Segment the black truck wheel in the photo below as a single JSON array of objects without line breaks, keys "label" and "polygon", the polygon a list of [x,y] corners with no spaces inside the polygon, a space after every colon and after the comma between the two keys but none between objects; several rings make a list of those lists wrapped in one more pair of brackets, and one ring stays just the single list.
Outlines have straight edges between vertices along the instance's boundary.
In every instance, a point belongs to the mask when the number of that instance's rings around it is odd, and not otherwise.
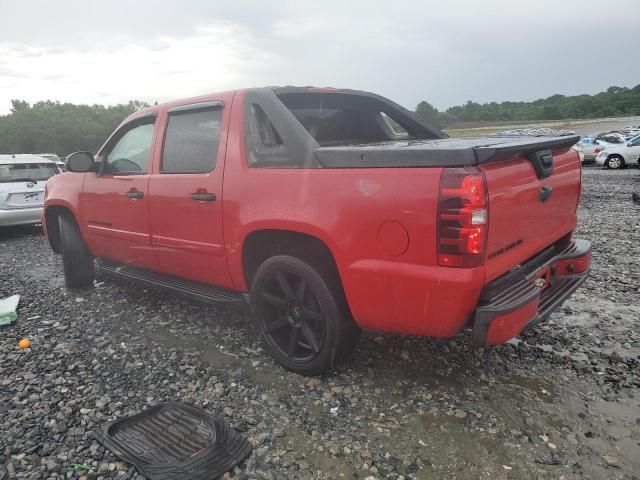
[{"label": "black truck wheel", "polygon": [[93,285],[95,274],[94,258],[88,250],[83,240],[78,226],[74,218],[69,215],[60,215],[59,220],[62,250],[63,265],[66,287],[72,289],[78,289],[87,288]]},{"label": "black truck wheel", "polygon": [[329,370],[342,361],[353,351],[359,337],[360,330],[352,318],[339,282],[329,271],[309,260],[286,255],[270,257],[257,270],[252,283],[250,299],[253,321],[263,342],[276,361],[289,370],[305,375],[316,375]]}]

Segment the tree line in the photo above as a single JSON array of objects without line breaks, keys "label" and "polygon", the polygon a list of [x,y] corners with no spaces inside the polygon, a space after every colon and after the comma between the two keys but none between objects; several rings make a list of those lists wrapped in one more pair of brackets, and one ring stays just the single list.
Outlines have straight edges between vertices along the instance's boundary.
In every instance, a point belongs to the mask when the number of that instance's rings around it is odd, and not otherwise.
[{"label": "tree line", "polygon": [[426,101],[420,102],[416,108],[416,114],[420,119],[443,128],[456,123],[471,122],[524,121],[580,119],[640,115],[640,85],[630,88],[613,86],[604,91],[594,95],[578,95],[574,96],[554,95],[550,97],[529,102],[494,102],[482,104],[470,101],[461,106],[456,106],[440,111]]},{"label": "tree line", "polygon": [[[0,154],[21,153],[54,153],[65,155],[78,150],[96,151],[118,124],[128,115],[146,106],[144,102],[136,101],[112,106],[94,105],[78,105],[47,100],[30,104],[24,100],[13,99],[9,115],[0,116]],[[630,88],[612,86],[599,94],[570,96],[558,95],[529,102],[478,103],[470,101],[461,106],[455,106],[440,112],[426,101],[419,102],[415,111],[418,118],[442,128],[456,123],[467,122],[525,121],[593,118],[634,115],[640,115],[640,85]]]},{"label": "tree line", "polygon": [[32,105],[23,100],[13,99],[11,103],[11,113],[0,117],[0,154],[25,153],[56,153],[60,155],[67,155],[75,151],[83,150],[95,152],[123,119],[132,113],[147,105],[139,100],[113,106],[91,105],[78,105],[47,100],[37,102]]}]

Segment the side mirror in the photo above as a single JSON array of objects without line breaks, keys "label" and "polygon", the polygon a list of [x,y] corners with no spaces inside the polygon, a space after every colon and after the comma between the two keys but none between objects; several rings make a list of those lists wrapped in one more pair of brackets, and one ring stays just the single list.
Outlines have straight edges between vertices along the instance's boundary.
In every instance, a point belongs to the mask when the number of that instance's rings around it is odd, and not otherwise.
[{"label": "side mirror", "polygon": [[96,165],[93,154],[90,152],[84,151],[80,151],[71,154],[67,157],[66,162],[67,167],[68,171],[73,172],[82,173],[91,171],[95,171]]}]

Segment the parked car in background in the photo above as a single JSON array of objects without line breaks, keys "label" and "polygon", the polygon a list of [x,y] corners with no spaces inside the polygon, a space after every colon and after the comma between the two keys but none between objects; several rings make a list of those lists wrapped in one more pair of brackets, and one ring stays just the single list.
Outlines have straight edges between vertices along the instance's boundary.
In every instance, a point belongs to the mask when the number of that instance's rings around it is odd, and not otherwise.
[{"label": "parked car in background", "polygon": [[596,141],[605,143],[610,144],[623,144],[625,141],[625,137],[623,134],[616,132],[610,132],[606,133],[602,133],[598,134],[594,137]]},{"label": "parked car in background", "polygon": [[621,145],[609,146],[597,154],[596,159],[596,163],[611,169],[619,169],[631,165],[640,164],[640,134],[626,143]]},{"label": "parked car in background", "polygon": [[629,132],[625,137],[625,140],[628,141],[632,139],[636,136],[640,134],[640,131],[631,131],[633,132]]},{"label": "parked car in background", "polygon": [[610,146],[617,145],[617,143],[610,143],[603,140],[597,140],[593,137],[584,137],[572,147],[582,154],[582,163],[585,164],[595,163],[595,158],[599,152]]},{"label": "parked car in background", "polygon": [[37,155],[0,155],[0,227],[27,224],[33,224],[40,223],[43,209],[44,197],[44,185],[47,180],[60,172],[55,162]]},{"label": "parked car in background", "polygon": [[39,154],[35,154],[37,155],[48,159],[55,162],[61,172],[67,171],[66,170],[66,165],[60,158],[57,154],[51,153],[43,153]]},{"label": "parked car in background", "polygon": [[640,134],[640,126],[627,126],[622,129],[622,133],[626,136],[631,136],[633,137],[639,134]]},{"label": "parked car in background", "polygon": [[587,279],[592,252],[589,242],[573,238],[581,183],[579,155],[571,147],[579,137],[500,136],[450,139],[444,133],[417,121],[409,111],[378,95],[350,90],[284,87],[233,91],[153,106],[134,113],[119,126],[96,155],[81,151],[67,157],[69,172],[47,182],[43,226],[54,252],[61,253],[67,287],[84,288],[93,286],[95,257],[104,271],[212,300],[235,301],[244,298],[250,303],[253,321],[266,349],[286,368],[304,374],[321,374],[346,357],[354,347],[361,328],[426,336],[449,337],[471,325],[476,346],[499,345],[548,316]]},{"label": "parked car in background", "polygon": [[[595,157],[601,148],[598,143],[594,138],[590,137],[584,137],[572,147],[578,151],[581,156],[581,161],[583,164],[587,163],[591,163],[595,162]],[[595,150],[598,149],[598,152]]]}]

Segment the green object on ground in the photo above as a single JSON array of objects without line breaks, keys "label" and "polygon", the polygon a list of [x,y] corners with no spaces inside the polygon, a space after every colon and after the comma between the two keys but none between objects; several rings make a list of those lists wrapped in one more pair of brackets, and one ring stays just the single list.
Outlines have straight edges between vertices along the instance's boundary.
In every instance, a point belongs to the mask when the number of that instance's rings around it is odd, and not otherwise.
[{"label": "green object on ground", "polygon": [[20,299],[20,295],[14,295],[1,300],[0,301],[0,326],[12,324],[17,318],[16,310]]},{"label": "green object on ground", "polygon": [[92,467],[86,464],[79,464],[73,463],[75,464],[71,464],[71,467],[77,469],[87,470],[91,470]]}]

